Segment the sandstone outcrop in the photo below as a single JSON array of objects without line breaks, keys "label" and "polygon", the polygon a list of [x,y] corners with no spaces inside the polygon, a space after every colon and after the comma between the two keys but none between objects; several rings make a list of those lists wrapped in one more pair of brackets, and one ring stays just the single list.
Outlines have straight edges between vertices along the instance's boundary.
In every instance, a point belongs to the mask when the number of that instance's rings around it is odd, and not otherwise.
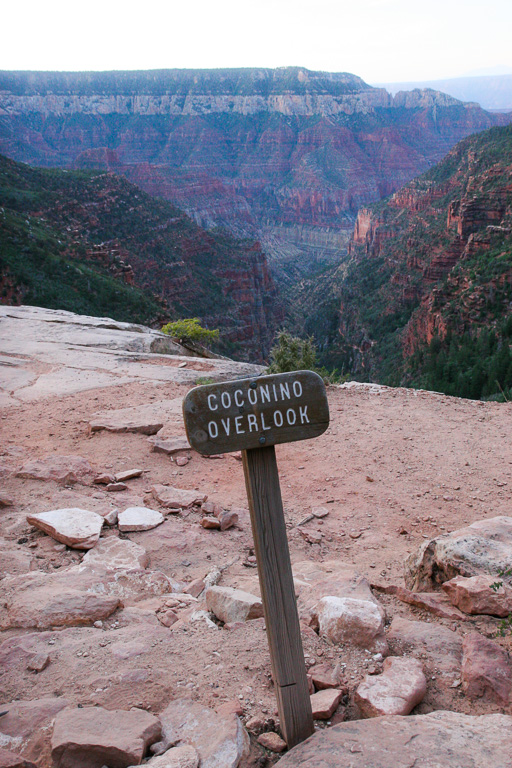
[{"label": "sandstone outcrop", "polygon": [[501,516],[475,522],[467,527],[425,542],[418,551],[409,557],[405,566],[405,578],[408,587],[416,591],[431,589],[459,575],[469,577],[481,574],[498,575],[501,570],[506,570],[512,559],[512,517]]},{"label": "sandstone outcrop", "polygon": [[330,768],[349,765],[353,768],[404,768],[415,764],[420,768],[434,764],[430,758],[433,752],[435,764],[453,768],[478,768],[485,764],[486,768],[504,768],[509,760],[512,749],[512,717],[496,714],[477,717],[451,712],[440,711],[424,715],[417,715],[409,717],[391,716],[342,723],[315,734],[305,742],[295,747],[276,764],[281,768],[316,768],[320,765]]}]

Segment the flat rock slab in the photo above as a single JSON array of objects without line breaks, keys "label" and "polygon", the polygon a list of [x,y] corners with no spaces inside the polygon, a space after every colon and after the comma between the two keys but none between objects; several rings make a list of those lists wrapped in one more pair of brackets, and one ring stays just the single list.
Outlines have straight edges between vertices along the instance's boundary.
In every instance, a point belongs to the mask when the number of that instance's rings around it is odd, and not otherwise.
[{"label": "flat rock slab", "polygon": [[464,637],[463,650],[462,675],[463,689],[468,698],[473,700],[480,699],[504,707],[512,705],[512,661],[506,651],[493,641],[482,636],[475,631]]},{"label": "flat rock slab", "polygon": [[109,538],[101,539],[96,546],[85,554],[82,560],[82,564],[92,566],[96,565],[103,566],[109,570],[129,570],[141,568],[147,568],[149,564],[149,557],[145,549],[141,546],[127,539],[121,539],[115,536],[110,536]]},{"label": "flat rock slab", "polygon": [[476,768],[509,768],[512,752],[512,717],[498,714],[475,717],[452,712],[439,711],[428,714],[407,717],[395,716],[380,717],[369,720],[345,722],[316,733],[306,741],[298,745],[277,762],[279,768],[399,768]]},{"label": "flat rock slab", "polygon": [[164,508],[177,510],[182,509],[188,509],[194,506],[198,506],[207,500],[207,495],[198,491],[181,489],[158,484],[153,486],[151,490],[153,496]]},{"label": "flat rock slab", "polygon": [[27,522],[43,531],[58,541],[72,548],[87,550],[92,548],[98,541],[104,521],[102,517],[94,512],[78,508],[64,508],[27,516]]},{"label": "flat rock slab", "polygon": [[425,542],[420,548],[407,559],[405,566],[405,578],[407,587],[415,591],[430,591],[438,585],[459,575],[469,577],[481,574],[497,576],[501,570],[506,570],[512,561],[512,517],[500,516],[486,520],[476,521],[467,527]]},{"label": "flat rock slab", "polygon": [[427,690],[427,684],[421,663],[417,659],[400,657],[388,657],[384,662],[382,675],[373,676],[368,675],[358,687],[355,696],[355,702],[358,706],[363,717],[367,718],[385,715],[408,715],[423,699]]},{"label": "flat rock slab", "polygon": [[128,480],[136,478],[142,475],[144,470],[140,469],[130,469],[132,470],[127,470],[119,472],[115,476],[115,481],[119,483],[123,483]]},{"label": "flat rock slab", "polygon": [[206,590],[206,603],[208,610],[215,614],[217,618],[225,623],[243,622],[249,620],[263,617],[263,606],[260,598],[243,590],[226,587],[212,586]]},{"label": "flat rock slab", "polygon": [[313,612],[313,622],[318,625],[320,635],[335,644],[348,644],[378,652],[384,655],[388,654],[388,645],[385,634],[385,628],[383,616],[377,605],[370,601],[347,597],[326,596],[319,600]]},{"label": "flat rock slab", "polygon": [[462,658],[462,641],[459,635],[443,625],[420,621],[411,621],[397,616],[393,620],[389,629],[387,637],[394,650],[398,649],[404,652],[411,652],[416,655],[424,654],[432,665],[441,672],[455,677],[459,677]]},{"label": "flat rock slab", "polygon": [[139,765],[150,745],[157,741],[161,735],[161,723],[156,717],[143,710],[133,709],[129,711],[115,710],[110,711],[99,707],[85,707],[83,708],[66,708],[56,716],[52,738],[52,757],[56,768],[102,768],[105,764],[112,768],[126,768],[133,765]]},{"label": "flat rock slab", "polygon": [[64,456],[50,456],[42,459],[30,461],[24,464],[15,475],[21,478],[47,481],[52,480],[62,484],[69,485],[82,482],[90,477],[94,471],[90,463],[82,457],[73,455],[68,455]]},{"label": "flat rock slab", "polygon": [[148,440],[152,447],[152,451],[169,455],[171,455],[191,449],[190,444],[186,437],[164,438],[155,435],[154,437],[150,437]]},{"label": "flat rock slab", "polygon": [[126,532],[145,531],[156,527],[164,521],[164,516],[159,512],[146,507],[130,507],[118,514],[118,527],[121,532]]},{"label": "flat rock slab", "polygon": [[247,732],[236,715],[222,715],[190,699],[179,699],[174,701],[159,715],[163,731],[162,745],[155,745],[156,749],[179,743],[187,743],[193,746],[199,755],[201,768],[237,768],[243,758],[249,752],[249,740]]},{"label": "flat rock slab", "polygon": [[90,432],[95,432],[103,430],[116,433],[124,433],[128,432],[137,433],[141,433],[147,435],[154,435],[163,427],[164,421],[161,411],[157,405],[152,404],[109,411],[93,414],[89,422],[89,428]]},{"label": "flat rock slab", "polygon": [[[479,575],[471,577],[458,576],[443,584],[442,587],[452,604],[465,613],[472,615],[488,615],[500,617],[505,617],[512,613],[512,587],[497,576]],[[494,589],[490,586],[500,584]]]},{"label": "flat rock slab", "polygon": [[423,609],[435,615],[451,620],[456,620],[463,621],[467,620],[466,615],[456,607],[452,603],[446,595],[438,592],[431,593],[415,592],[400,586],[390,585],[375,585],[376,589],[385,593],[394,595],[401,601]]},{"label": "flat rock slab", "polygon": [[16,594],[13,600],[7,602],[7,610],[3,611],[0,621],[0,628],[27,628],[48,629],[54,627],[63,627],[92,625],[95,621],[107,619],[121,605],[118,597],[114,595],[91,593],[55,584],[32,589],[28,589]]}]

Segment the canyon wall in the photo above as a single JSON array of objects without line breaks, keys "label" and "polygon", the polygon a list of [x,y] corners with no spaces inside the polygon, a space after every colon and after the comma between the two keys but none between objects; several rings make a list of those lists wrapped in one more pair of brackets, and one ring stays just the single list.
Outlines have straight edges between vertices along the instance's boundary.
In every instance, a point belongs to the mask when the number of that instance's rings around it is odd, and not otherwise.
[{"label": "canyon wall", "polygon": [[266,228],[287,227],[287,234],[269,255],[274,262],[290,259],[299,250],[303,258],[331,263],[340,256],[327,247],[320,255],[316,245],[329,231],[351,230],[359,209],[391,193],[441,159],[456,142],[469,134],[510,120],[510,116],[487,113],[475,104],[465,104],[435,91],[414,91],[391,96],[383,89],[370,87],[358,77],[345,73],[317,73],[300,68],[265,69],[90,73],[0,73],[0,152],[33,165],[107,169],[124,175],[150,194],[161,196],[184,208],[203,227],[225,226],[237,235],[259,237]]}]

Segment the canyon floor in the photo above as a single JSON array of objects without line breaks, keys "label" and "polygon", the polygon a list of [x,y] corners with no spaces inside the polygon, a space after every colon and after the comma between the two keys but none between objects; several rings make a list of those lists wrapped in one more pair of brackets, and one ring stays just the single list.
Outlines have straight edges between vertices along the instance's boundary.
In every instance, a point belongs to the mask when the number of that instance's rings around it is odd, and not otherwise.
[{"label": "canyon floor", "polygon": [[[225,509],[240,509],[238,525],[222,532],[202,528],[199,510],[167,515],[162,525],[148,531],[119,534],[117,528],[103,528],[102,537],[122,536],[142,546],[150,556],[149,571],[160,571],[183,588],[219,568],[220,584],[259,594],[242,465],[236,454],[210,460],[187,450],[188,464],[179,467],[171,456],[154,452],[146,434],[89,430],[93,414],[150,406],[165,416],[164,437],[185,436],[180,409],[169,406],[205,377],[235,378],[257,372],[258,368],[222,360],[208,360],[150,352],[155,335],[113,321],[94,321],[39,309],[0,307],[0,402],[2,491],[13,503],[0,510],[3,562],[0,576],[6,579],[39,571],[50,576],[81,562],[84,553],[62,545],[27,523],[27,515],[54,509],[78,507],[103,513],[135,505],[160,509],[150,489],[157,484],[199,491]],[[404,562],[424,541],[482,519],[509,514],[512,484],[511,405],[463,400],[429,392],[348,383],[328,388],[331,426],[320,438],[276,447],[292,563],[337,563],[378,586],[404,586]],[[8,709],[8,702],[63,697],[69,704],[127,710],[135,706],[158,714],[174,699],[185,695],[215,710],[237,701],[244,721],[256,716],[277,727],[277,715],[263,618],[225,629],[218,623],[192,619],[190,604],[175,607],[179,622],[168,628],[157,620],[168,594],[135,594],[98,626],[6,627],[1,634],[0,710]],[[91,464],[96,474],[143,468],[142,476],[126,481],[127,489],[113,493],[85,478],[74,484],[18,477],[17,470],[33,460],[58,456],[80,456]],[[349,645],[337,646],[320,637],[303,621],[303,641],[307,667],[324,662],[340,670],[350,692],[342,717],[357,719],[353,693],[374,662],[372,654]],[[493,704],[466,699],[456,676],[426,654],[423,662],[428,683],[426,696],[414,715],[442,709],[474,715],[502,711]],[[448,627],[462,637],[472,630],[495,639],[500,620],[490,617],[442,618],[381,591],[374,592],[386,610],[388,623],[396,616]],[[19,751],[43,767],[50,765],[48,723],[23,737],[4,735],[0,745]],[[242,766],[271,765],[279,758],[254,741]],[[28,669],[27,659],[33,654],[48,653],[50,663],[38,673]],[[329,510],[325,517],[302,522],[316,506]],[[510,635],[495,640],[510,652]],[[205,607],[200,596],[194,610]]]}]

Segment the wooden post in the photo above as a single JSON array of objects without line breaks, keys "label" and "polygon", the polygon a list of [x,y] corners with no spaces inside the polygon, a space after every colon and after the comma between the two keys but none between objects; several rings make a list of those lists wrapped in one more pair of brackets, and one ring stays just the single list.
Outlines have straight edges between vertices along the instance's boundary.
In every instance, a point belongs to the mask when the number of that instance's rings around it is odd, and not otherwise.
[{"label": "wooden post", "polygon": [[274,445],[313,438],[325,432],[329,423],[329,411],[324,382],[319,375],[311,371],[295,371],[196,387],[184,398],[183,411],[187,435],[192,447],[205,456],[241,450],[267,631],[280,720],[284,738],[290,748],[312,735],[314,727],[306,673]]},{"label": "wooden post", "polygon": [[306,739],[314,732],[314,726],[306,673],[284,515],[274,446],[242,450],[245,480],[249,504],[258,570],[280,720],[283,736],[289,748]]}]

